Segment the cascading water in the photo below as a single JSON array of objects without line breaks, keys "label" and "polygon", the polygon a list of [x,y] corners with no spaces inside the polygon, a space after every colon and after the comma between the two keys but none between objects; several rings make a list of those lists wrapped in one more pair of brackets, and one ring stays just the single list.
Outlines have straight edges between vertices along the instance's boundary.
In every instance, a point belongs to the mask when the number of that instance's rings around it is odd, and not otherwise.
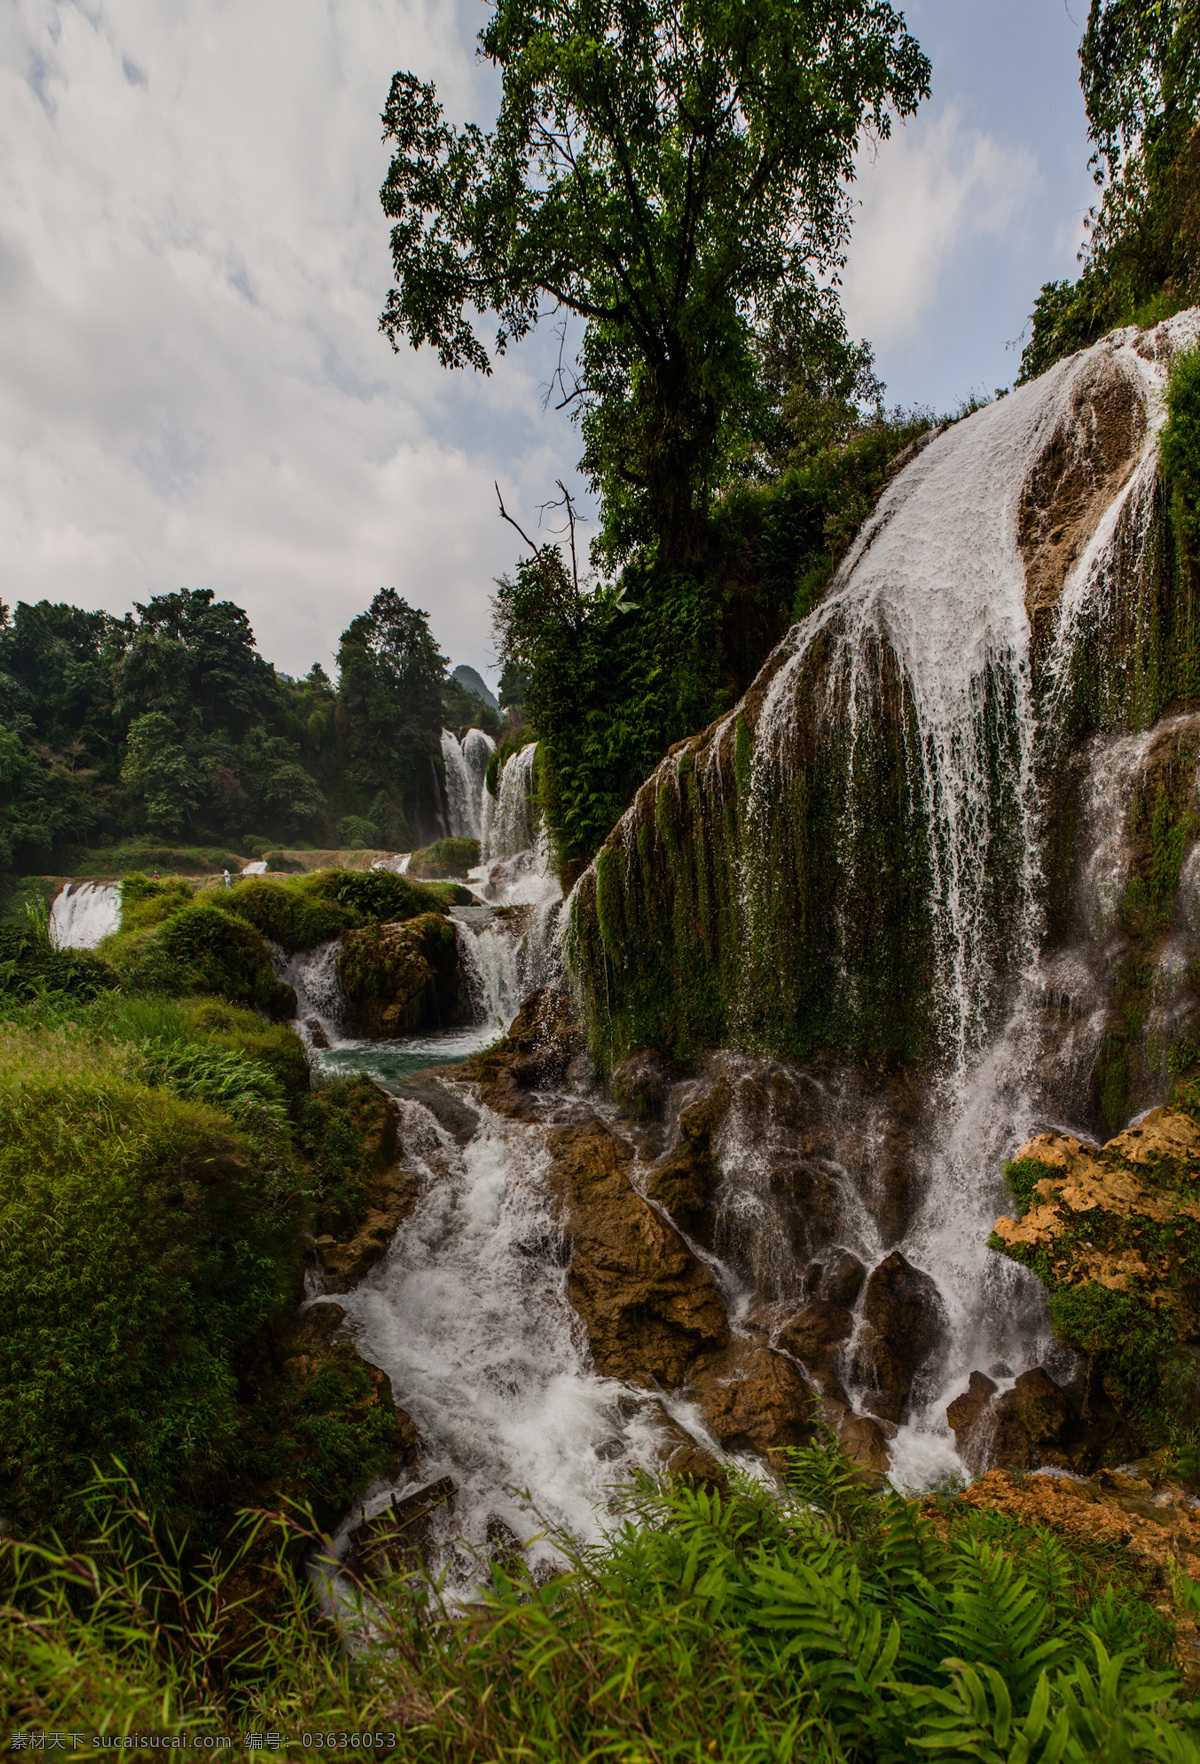
[{"label": "cascading water", "polygon": [[49,918],[49,933],[51,941],[56,948],[93,949],[106,937],[119,929],[121,916],[121,892],[118,886],[87,882],[80,884],[67,884],[53,902]]},{"label": "cascading water", "polygon": [[[484,1113],[474,1139],[461,1151],[419,1104],[401,1103],[405,1161],[425,1179],[425,1193],[381,1264],[349,1296],[341,1298],[362,1354],[389,1374],[398,1403],[417,1422],[425,1442],[420,1480],[450,1475],[456,1484],[455,1507],[443,1525],[443,1545],[458,1537],[481,1552],[487,1548],[489,1521],[501,1520],[523,1544],[545,1533],[547,1520],[586,1542],[600,1536],[612,1484],[631,1468],[652,1469],[657,1431],[652,1402],[632,1403],[623,1387],[590,1371],[566,1292],[566,1273],[546,1179],[547,1151],[541,1133]],[[461,1593],[480,1575],[479,1565],[446,1551],[453,1589]],[[553,1547],[542,1541],[529,1554],[556,1561]],[[537,1512],[522,1498],[518,1490],[528,1490]]]},{"label": "cascading water", "polygon": [[351,1014],[341,986],[337,965],[340,939],[333,939],[307,950],[289,954],[277,946],[273,946],[273,959],[277,978],[295,989],[297,1001],[295,1027],[308,1047],[324,1047],[343,1038],[346,1034]]},{"label": "cascading water", "polygon": [[510,755],[500,772],[495,797],[486,791],[483,800],[483,855],[486,860],[514,857],[518,854],[537,847],[539,835],[539,818],[533,798],[533,771],[537,743],[532,741],[515,754]]},{"label": "cascading water", "polygon": [[454,909],[461,965],[474,1008],[475,1020],[501,1030],[510,1024],[528,995],[558,976],[562,966],[558,938],[562,893],[513,917],[498,918],[489,908],[462,908]]},{"label": "cascading water", "polygon": [[[606,872],[585,875],[573,900],[572,961],[601,1033],[610,1014],[646,1041],[708,1010],[700,1036],[755,1048],[803,1036],[808,1046],[861,1046],[863,1025],[904,1050],[925,1040],[925,1073],[902,1206],[870,1196],[871,1155],[863,1148],[845,1166],[859,1199],[826,1222],[826,1242],[844,1243],[870,1266],[893,1249],[937,1282],[949,1341],[918,1377],[890,1448],[896,1474],[917,1481],[955,1460],[944,1409],[976,1366],[1001,1381],[1052,1356],[1038,1282],[985,1246],[1005,1202],[1002,1164],[1034,1130],[1062,1123],[1072,1092],[1046,1084],[1049,1040],[1083,1062],[1104,1029],[1089,1006],[1101,957],[1060,946],[1045,956],[1042,778],[1059,739],[1083,636],[1115,618],[1121,582],[1144,566],[1166,371],[1174,354],[1197,341],[1200,317],[1193,312],[1147,333],[1121,332],[934,438],[889,486],[819,607],[781,644],[743,705],[660,767],[608,843]],[[749,1138],[721,1150],[723,1216],[758,1219],[757,1279],[802,1272],[786,1206],[771,1189],[770,1148]],[[1123,817],[1106,828],[1100,800],[1120,795],[1121,739],[1102,738],[1093,751],[1092,807],[1081,833],[1093,840],[1090,873],[1110,902],[1122,879]],[[886,886],[907,906],[910,944],[881,957],[870,918]],[[1091,529],[1060,566],[1065,531],[1091,507]],[[848,1378],[869,1336],[859,1298],[855,1336],[843,1358]],[[1066,1016],[1043,1034],[1047,995],[1070,998]],[[903,1001],[912,996],[931,1014],[915,1035]],[[690,962],[714,978],[706,990],[686,990]],[[860,1376],[851,1393],[868,1411],[877,1397]],[[1126,468],[1110,431],[1129,435],[1134,454]],[[1128,739],[1133,771],[1146,742]],[[1065,515],[1052,500],[1066,481]],[[651,878],[666,876],[660,905]]]},{"label": "cascading water", "polygon": [[450,837],[480,838],[487,766],[496,745],[482,730],[472,729],[467,732],[461,744],[451,731],[442,729],[441,743],[445,772]]}]

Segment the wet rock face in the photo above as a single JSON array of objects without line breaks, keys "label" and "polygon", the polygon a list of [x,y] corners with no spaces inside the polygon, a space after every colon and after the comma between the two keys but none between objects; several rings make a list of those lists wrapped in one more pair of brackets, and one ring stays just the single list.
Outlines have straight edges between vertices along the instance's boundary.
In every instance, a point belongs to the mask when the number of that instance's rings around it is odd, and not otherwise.
[{"label": "wet rock face", "polygon": [[1067,576],[1112,500],[1134,471],[1145,431],[1145,408],[1141,391],[1118,361],[1097,353],[1073,385],[1069,404],[1025,483],[1018,515],[1018,537],[1026,572],[1026,604],[1036,642],[1047,629]]},{"label": "wet rock face", "polygon": [[811,1263],[805,1274],[805,1288],[816,1298],[844,1308],[853,1308],[865,1283],[867,1271],[863,1263],[850,1251],[840,1248],[836,1248],[822,1256],[822,1260]]},{"label": "wet rock face", "polygon": [[727,1354],[703,1367],[692,1387],[701,1404],[708,1427],[725,1448],[732,1451],[750,1450],[766,1455],[785,1447],[805,1445],[814,1437],[817,1410],[813,1394],[801,1373],[789,1360],[763,1344],[735,1343]]},{"label": "wet rock face", "polygon": [[670,1071],[660,1055],[652,1049],[629,1057],[614,1070],[611,1081],[613,1097],[626,1114],[639,1121],[647,1121],[661,1117],[672,1082]]},{"label": "wet rock face", "polygon": [[584,1322],[595,1365],[600,1374],[647,1387],[674,1387],[684,1383],[698,1354],[726,1345],[729,1333],[723,1302],[712,1275],[662,1217],[630,1186],[631,1151],[595,1119],[581,1124],[548,1128],[546,1138],[551,1157],[550,1180],[559,1202],[559,1215],[569,1254],[567,1297]]},{"label": "wet rock face", "polygon": [[468,1059],[456,1072],[479,1083],[481,1099],[488,1107],[512,1119],[531,1120],[539,1117],[533,1091],[561,1084],[584,1048],[584,1037],[568,992],[558,987],[545,987],[529,995],[499,1046]]},{"label": "wet rock face", "polygon": [[991,1468],[1027,1468],[1043,1463],[1066,1465],[1071,1461],[1070,1445],[1076,1430],[1076,1417],[1066,1395],[1040,1366],[1020,1375],[1012,1389],[998,1394],[998,1385],[977,1370],[971,1373],[967,1391],[949,1405],[947,1415],[960,1455],[974,1475]]},{"label": "wet rock face", "polygon": [[438,913],[426,913],[408,921],[387,923],[345,933],[339,956],[339,976],[346,996],[368,1036],[377,1039],[391,1039],[423,1029],[449,1026],[469,1018],[469,1005],[460,981],[457,939],[453,924]]},{"label": "wet rock face", "polygon": [[929,1275],[913,1267],[899,1251],[894,1251],[870,1274],[863,1302],[864,1325],[856,1347],[853,1375],[865,1388],[864,1406],[877,1416],[897,1424],[905,1420],[914,1382],[920,1374],[931,1375],[948,1342],[948,1326],[945,1309],[935,1282]]},{"label": "wet rock face", "polygon": [[327,1233],[316,1239],[316,1248],[320,1257],[324,1290],[331,1294],[349,1293],[386,1253],[397,1230],[413,1210],[421,1192],[422,1180],[418,1172],[396,1169],[374,1178],[367,1194],[367,1212],[352,1234],[340,1242]]},{"label": "wet rock face", "polygon": [[836,1379],[841,1356],[840,1351],[853,1332],[854,1321],[850,1311],[824,1300],[815,1299],[809,1301],[783,1323],[776,1336],[777,1344],[806,1368],[823,1391]]},{"label": "wet rock face", "polygon": [[893,1242],[906,1226],[918,1198],[910,1174],[921,1109],[915,1087],[899,1077],[871,1080],[837,1061],[815,1060],[804,1068],[722,1051],[706,1058],[700,1076],[674,1086],[665,1105],[670,1141],[653,1164],[646,1192],[697,1242],[720,1257],[767,1302],[794,1302],[800,1295],[804,1265],[815,1259],[829,1270],[804,1279],[804,1290],[838,1303],[853,1304],[863,1279],[862,1264],[845,1249],[829,1250],[866,1205],[885,1243]]},{"label": "wet rock face", "polygon": [[954,1432],[958,1451],[973,1475],[995,1468],[1032,1468],[1047,1464],[1089,1474],[1120,1434],[1117,1416],[1099,1389],[1091,1390],[1086,1374],[1079,1389],[1063,1389],[1042,1366],[1021,1373],[1012,1388],[1002,1393],[992,1380],[977,1370],[971,1373],[968,1388],[947,1407],[947,1419]]}]

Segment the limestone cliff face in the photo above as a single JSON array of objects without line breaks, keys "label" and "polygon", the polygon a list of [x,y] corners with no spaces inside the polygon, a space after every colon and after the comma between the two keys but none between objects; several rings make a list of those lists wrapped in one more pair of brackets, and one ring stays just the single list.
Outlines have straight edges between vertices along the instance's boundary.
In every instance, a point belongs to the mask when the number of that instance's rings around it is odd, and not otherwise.
[{"label": "limestone cliff face", "polygon": [[1048,917],[1057,931],[1071,915],[1086,805],[1088,741],[1152,727],[1167,707],[1200,699],[1200,639],[1190,575],[1172,549],[1154,448],[1169,362],[1196,340],[1200,315],[1193,312],[1146,333],[1122,331],[936,437],[892,482],[818,608],[779,645],[734,711],[667,754],[574,891],[569,955],[591,1025],[592,1050],[606,1068],[649,1046],[686,1058],[707,1047],[730,1046],[795,1058],[821,1048],[898,1063],[961,1055],[980,1044]]}]

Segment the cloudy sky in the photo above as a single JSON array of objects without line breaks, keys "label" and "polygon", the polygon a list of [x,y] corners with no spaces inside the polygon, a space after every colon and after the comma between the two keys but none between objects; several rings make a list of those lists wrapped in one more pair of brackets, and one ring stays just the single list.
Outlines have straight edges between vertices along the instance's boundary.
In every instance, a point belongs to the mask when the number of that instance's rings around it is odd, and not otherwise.
[{"label": "cloudy sky", "polygon": [[[480,0],[9,0],[0,11],[0,594],[7,603],[46,597],[120,613],[157,591],[207,586],[247,607],[265,656],[292,674],[331,660],[341,628],[386,584],[425,609],[452,662],[492,663],[488,602],[492,578],[513,563],[512,533],[497,520],[492,479],[528,518],[577,457],[572,429],[541,409],[550,338],[522,347],[488,379],[443,373],[430,353],[394,355],[375,327],[389,281],[387,226],[376,197],[387,164],[378,119],[393,71],[404,66],[436,81],[450,115],[488,121],[495,88],[471,58]],[[1031,0],[912,0],[906,17],[933,61],[933,100],[861,169],[859,218],[844,294],[853,329],[872,340],[890,400],[950,407],[970,392],[1010,383],[1032,298],[1043,280],[1072,274],[1091,188],[1075,54],[1087,0]]]}]

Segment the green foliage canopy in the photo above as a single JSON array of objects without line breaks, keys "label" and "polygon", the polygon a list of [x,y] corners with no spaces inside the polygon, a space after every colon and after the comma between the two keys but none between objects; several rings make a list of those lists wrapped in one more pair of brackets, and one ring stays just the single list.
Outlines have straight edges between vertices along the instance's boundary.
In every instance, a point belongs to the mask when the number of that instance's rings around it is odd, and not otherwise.
[{"label": "green foliage canopy", "polygon": [[849,226],[854,154],[865,130],[886,137],[892,112],[909,115],[928,91],[929,64],[887,0],[763,0],[751,7],[696,0],[495,0],[480,51],[502,73],[503,95],[494,132],[448,124],[433,87],[410,72],[396,74],[382,120],[396,150],[380,197],[389,216],[396,281],[380,321],[389,339],[436,346],[444,366],[490,367],[469,314],[496,313],[498,352],[533,329],[545,301],[586,326],[576,371],[563,396],[582,425],[585,471],[604,496],[607,549],[614,558],[655,537],[664,563],[688,548],[721,467],[757,400],[754,339],[767,324],[790,331],[835,301],[819,279],[841,264]]}]

